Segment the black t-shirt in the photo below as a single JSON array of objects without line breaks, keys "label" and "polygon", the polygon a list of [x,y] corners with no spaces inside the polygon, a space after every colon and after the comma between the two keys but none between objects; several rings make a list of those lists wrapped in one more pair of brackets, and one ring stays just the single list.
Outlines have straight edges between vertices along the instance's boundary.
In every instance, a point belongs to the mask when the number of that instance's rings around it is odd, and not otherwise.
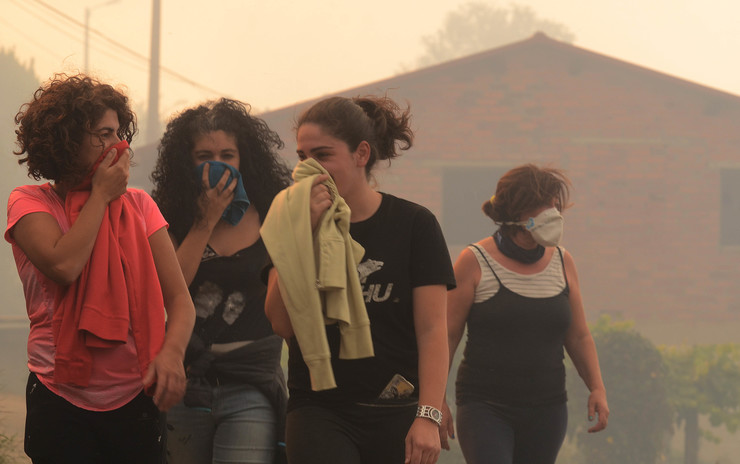
[{"label": "black t-shirt", "polygon": [[340,339],[339,329],[336,324],[327,326],[326,330],[332,357],[332,362],[337,388],[316,392],[311,390],[309,372],[295,337],[287,341],[290,350],[288,383],[290,390],[289,409],[316,402],[329,406],[339,407],[348,402],[374,402],[394,374],[400,373],[416,387],[415,397],[418,393],[418,351],[413,319],[412,290],[416,287],[430,285],[444,285],[454,289],[455,281],[448,250],[440,227],[434,215],[424,207],[384,193],[378,212],[367,220],[351,224],[350,231],[352,237],[365,248],[365,254],[358,268],[359,275],[371,327],[375,357],[356,360],[343,360],[338,358]]}]

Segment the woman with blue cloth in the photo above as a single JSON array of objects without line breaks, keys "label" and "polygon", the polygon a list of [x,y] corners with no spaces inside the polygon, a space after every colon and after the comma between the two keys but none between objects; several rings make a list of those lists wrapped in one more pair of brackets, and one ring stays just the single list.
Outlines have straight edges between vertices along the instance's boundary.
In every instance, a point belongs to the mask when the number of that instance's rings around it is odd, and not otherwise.
[{"label": "woman with blue cloth", "polygon": [[171,464],[225,462],[273,463],[282,438],[286,393],[280,360],[283,342],[274,332],[264,314],[265,286],[259,275],[268,258],[259,230],[273,197],[290,183],[290,172],[275,152],[282,144],[279,136],[268,128],[264,121],[249,114],[249,107],[238,101],[223,99],[187,109],[170,121],[160,144],[158,161],[152,176],[154,187],[153,196],[170,225],[170,236],[196,308],[196,323],[185,357],[188,386],[184,400],[168,412],[168,453]]}]

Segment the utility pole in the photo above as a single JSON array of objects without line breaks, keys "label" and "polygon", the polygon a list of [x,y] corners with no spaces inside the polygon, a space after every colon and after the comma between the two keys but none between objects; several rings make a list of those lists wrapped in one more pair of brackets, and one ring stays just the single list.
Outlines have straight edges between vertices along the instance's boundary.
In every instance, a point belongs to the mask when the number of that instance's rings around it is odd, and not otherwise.
[{"label": "utility pole", "polygon": [[89,30],[90,6],[85,8],[84,33],[84,71],[86,75],[89,71]]},{"label": "utility pole", "polygon": [[160,65],[160,33],[161,11],[161,0],[153,0],[151,35],[149,88],[146,139],[147,143],[154,142],[158,139],[160,127],[159,120],[159,87]]},{"label": "utility pole", "polygon": [[110,1],[92,6],[93,7],[85,7],[84,34],[84,72],[87,74],[89,71],[89,24],[91,11],[96,8],[118,2],[120,0],[110,0]]}]

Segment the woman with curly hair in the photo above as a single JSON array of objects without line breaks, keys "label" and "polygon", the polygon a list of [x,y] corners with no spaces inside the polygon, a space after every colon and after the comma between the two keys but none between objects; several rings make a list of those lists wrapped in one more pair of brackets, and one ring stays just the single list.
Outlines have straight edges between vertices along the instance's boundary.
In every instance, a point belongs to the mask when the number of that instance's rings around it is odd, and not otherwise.
[{"label": "woman with curly hair", "polygon": [[[182,361],[196,315],[166,230],[167,224],[151,198],[144,191],[127,188],[129,169],[128,145],[136,131],[135,117],[124,94],[110,86],[83,75],[56,75],[48,84],[38,89],[31,100],[16,116],[20,164],[26,164],[30,177],[50,180],[46,184],[17,187],[9,196],[6,239],[12,246],[17,269],[23,285],[29,319],[28,362],[30,373],[26,392],[27,412],[24,449],[34,463],[163,463],[165,458],[165,427],[158,411],[166,411],[183,397],[186,381]],[[165,310],[168,327],[165,335]]]},{"label": "woman with curly hair", "polygon": [[237,101],[222,99],[185,110],[170,122],[160,144],[158,161],[152,177],[155,186],[153,196],[170,225],[170,235],[177,251],[177,256],[196,308],[197,320],[185,357],[188,385],[184,400],[168,413],[169,436],[168,449],[171,463],[249,462],[271,463],[281,442],[286,391],[280,361],[283,340],[274,334],[264,314],[265,288],[259,274],[269,258],[258,232],[274,196],[290,183],[290,172],[275,151],[283,146],[279,136],[268,128],[264,121],[249,114],[249,107]]}]

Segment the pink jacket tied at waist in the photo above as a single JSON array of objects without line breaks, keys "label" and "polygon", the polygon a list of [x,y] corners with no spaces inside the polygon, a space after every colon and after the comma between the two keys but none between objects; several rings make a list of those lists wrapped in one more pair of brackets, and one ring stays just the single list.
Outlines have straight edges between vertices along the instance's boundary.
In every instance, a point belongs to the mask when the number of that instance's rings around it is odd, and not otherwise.
[{"label": "pink jacket tied at waist", "polygon": [[[56,347],[54,378],[56,382],[84,387],[88,385],[92,368],[91,348],[113,348],[127,342],[130,328],[135,342],[141,374],[143,375],[163,344],[165,327],[163,299],[145,225],[136,214],[135,206],[125,194],[109,203],[99,229],[91,255],[80,276],[74,283],[59,291],[56,297],[52,329]],[[85,181],[66,195],[65,211],[71,226],[90,196],[91,178],[108,149],[96,163]],[[116,160],[128,150],[128,143],[124,141],[111,147],[117,149]]]}]

